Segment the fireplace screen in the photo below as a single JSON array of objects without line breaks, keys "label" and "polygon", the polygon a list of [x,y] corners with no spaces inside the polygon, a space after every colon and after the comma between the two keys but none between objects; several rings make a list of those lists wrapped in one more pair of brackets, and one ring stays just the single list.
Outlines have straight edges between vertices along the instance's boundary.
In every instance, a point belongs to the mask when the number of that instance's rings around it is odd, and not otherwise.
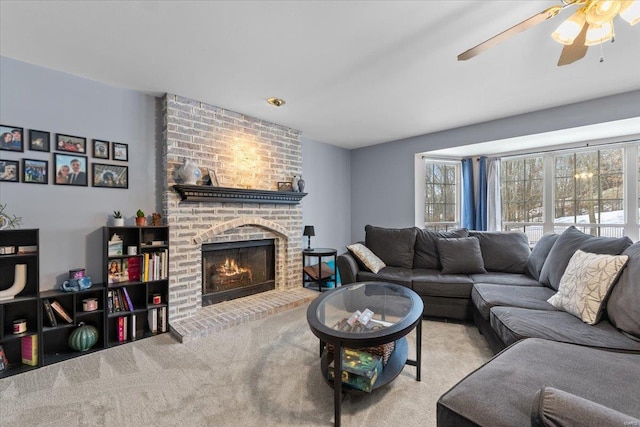
[{"label": "fireplace screen", "polygon": [[275,289],[275,274],[274,239],[267,240],[247,241],[214,244],[206,244],[202,246],[203,266],[203,305],[211,304],[270,290]]}]

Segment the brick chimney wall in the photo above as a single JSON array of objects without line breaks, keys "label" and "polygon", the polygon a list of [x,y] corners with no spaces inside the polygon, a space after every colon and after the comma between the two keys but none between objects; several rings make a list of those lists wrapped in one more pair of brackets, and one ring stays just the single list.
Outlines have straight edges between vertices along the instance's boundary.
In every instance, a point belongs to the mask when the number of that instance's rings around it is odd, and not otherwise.
[{"label": "brick chimney wall", "polygon": [[187,159],[194,161],[201,169],[207,168],[216,174],[221,187],[277,190],[277,181],[291,181],[293,175],[302,175],[301,133],[296,130],[179,96],[168,94],[161,99],[163,122],[162,165],[164,172],[163,213],[170,228],[170,246],[169,321],[194,316],[202,304],[202,273],[201,244],[234,241],[274,238],[276,242],[276,289],[284,290],[301,287],[302,215],[301,205],[203,202],[182,202],[172,186],[180,182],[176,172]]}]

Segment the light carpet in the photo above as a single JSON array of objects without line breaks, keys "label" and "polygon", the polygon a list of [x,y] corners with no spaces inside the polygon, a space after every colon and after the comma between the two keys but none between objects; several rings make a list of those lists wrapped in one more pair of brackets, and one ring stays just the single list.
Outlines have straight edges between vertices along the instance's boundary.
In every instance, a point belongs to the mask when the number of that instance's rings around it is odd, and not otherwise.
[{"label": "light carpet", "polygon": [[[97,352],[0,380],[0,425],[5,426],[202,426],[333,426],[333,391],[321,377],[318,354],[318,341],[306,323],[306,305],[273,316],[234,327],[189,343],[181,344],[166,334]],[[436,400],[449,388],[492,356],[491,350],[473,325],[429,321],[424,320],[422,382],[415,381],[415,367],[407,366],[396,380],[371,394],[345,396],[342,407],[342,425],[347,426],[436,426]],[[415,331],[408,335],[411,359],[415,354]]]}]

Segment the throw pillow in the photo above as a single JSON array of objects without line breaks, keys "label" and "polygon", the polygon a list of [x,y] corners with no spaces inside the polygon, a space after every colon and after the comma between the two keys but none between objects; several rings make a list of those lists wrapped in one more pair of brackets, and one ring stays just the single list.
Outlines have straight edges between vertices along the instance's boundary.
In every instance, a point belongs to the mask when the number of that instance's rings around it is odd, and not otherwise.
[{"label": "throw pillow", "polygon": [[491,271],[521,274],[525,272],[526,264],[531,252],[527,235],[520,231],[496,231],[492,232],[480,231],[470,231],[469,236],[478,238],[479,241],[485,269]]},{"label": "throw pillow", "polygon": [[608,294],[611,287],[628,260],[628,255],[609,255],[588,253],[579,249],[571,258],[560,282],[558,292],[547,300],[552,305],[579,318],[588,324],[593,325],[599,321],[604,301]]},{"label": "throw pillow", "polygon": [[467,274],[486,273],[484,266],[480,245],[478,239],[474,237],[468,237],[464,238],[457,238],[445,239],[441,238],[437,240],[438,250],[442,267],[442,274]]},{"label": "throw pillow", "polygon": [[445,231],[433,231],[422,229],[417,229],[417,233],[414,250],[415,252],[413,263],[413,268],[434,269],[440,270],[442,268],[439,257],[437,246],[437,238],[460,238],[470,236],[467,228]]},{"label": "throw pillow", "polygon": [[367,225],[365,228],[365,245],[379,257],[387,266],[400,267],[411,269],[413,267],[414,249],[416,237],[416,227],[400,229],[378,227]]},{"label": "throw pillow", "polygon": [[571,226],[560,235],[551,249],[543,265],[540,275],[539,281],[553,289],[558,290],[560,281],[569,262],[576,250],[580,249],[586,252],[600,254],[619,255],[628,247],[633,243],[628,237],[616,238],[592,236],[584,233]]},{"label": "throw pillow", "polygon": [[540,274],[545,261],[548,255],[559,236],[559,234],[551,233],[543,235],[533,248],[527,262],[526,269],[526,274],[530,277],[536,280],[540,280]]},{"label": "throw pillow", "polygon": [[622,331],[632,336],[636,339],[640,339],[640,242],[636,242],[621,254],[629,256],[627,265],[622,272],[619,279],[613,288],[606,307],[608,317],[612,324]]},{"label": "throw pillow", "polygon": [[348,250],[371,271],[376,274],[383,268],[386,267],[385,263],[379,258],[369,249],[365,246],[359,243],[358,243],[347,246]]}]

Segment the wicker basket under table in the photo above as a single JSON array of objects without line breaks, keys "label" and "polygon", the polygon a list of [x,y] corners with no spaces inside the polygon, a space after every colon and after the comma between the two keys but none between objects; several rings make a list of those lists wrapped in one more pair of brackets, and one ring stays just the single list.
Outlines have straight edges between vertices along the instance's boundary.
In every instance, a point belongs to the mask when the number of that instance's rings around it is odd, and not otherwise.
[{"label": "wicker basket under table", "polygon": [[[395,348],[395,341],[383,344],[378,346],[368,347],[364,347],[356,349],[356,350],[369,353],[375,355],[380,356],[382,359],[383,366],[386,365],[389,358],[393,352]],[[334,346],[331,344],[327,344],[327,351],[332,354],[334,350]]]}]

